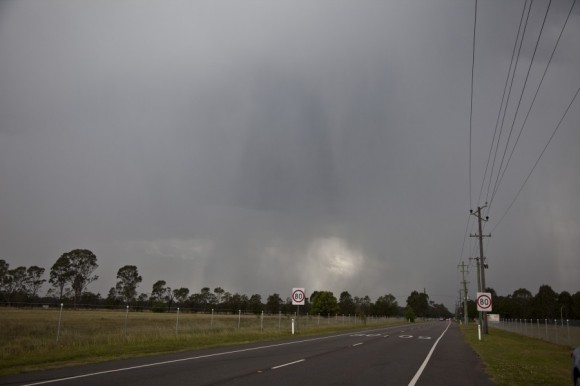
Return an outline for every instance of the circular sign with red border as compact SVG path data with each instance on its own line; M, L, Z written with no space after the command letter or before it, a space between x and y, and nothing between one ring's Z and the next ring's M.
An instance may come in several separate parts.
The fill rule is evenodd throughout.
M483 312L488 312L492 310L492 300L491 293L477 293L477 310Z
M305 289L303 288L293 288L291 297L293 306L294 305L304 305L305 303Z

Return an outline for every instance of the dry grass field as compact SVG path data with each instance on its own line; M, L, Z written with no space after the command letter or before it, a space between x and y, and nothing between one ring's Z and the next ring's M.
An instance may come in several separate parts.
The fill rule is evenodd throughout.
M237 315L227 314L165 313L89 310L27 309L0 308L0 375L46 368L114 359L254 341L278 339L291 336L291 315ZM302 315L295 322L295 334L304 335L399 323L405 321L383 318L367 318L366 324L359 318L342 316L324 317Z

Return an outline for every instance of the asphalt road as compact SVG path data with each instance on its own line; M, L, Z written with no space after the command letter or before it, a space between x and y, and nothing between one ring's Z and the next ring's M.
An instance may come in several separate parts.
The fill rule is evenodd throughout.
M25 374L0 378L0 385L140 385L301 385L493 385L483 371L482 364L469 346L465 343L457 326L446 322L429 323L345 333L327 336L303 338L267 343L254 344L217 349L209 349L154 357L142 358Z

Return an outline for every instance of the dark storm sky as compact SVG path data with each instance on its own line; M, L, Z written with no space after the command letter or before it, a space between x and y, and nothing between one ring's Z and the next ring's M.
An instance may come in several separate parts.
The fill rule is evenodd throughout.
M457 263L477 255L472 238L463 243L469 211L484 203L479 194L524 1L480 1L477 18L471 141L472 195L469 188L471 78L474 1L95 1L19 0L0 3L0 256L14 266L40 265L48 269L61 254L76 248L90 248L98 257L100 279L88 289L104 294L116 283L116 271L125 264L136 264L144 279L139 291L149 292L153 282L162 278L173 288L184 286L195 292L205 286L248 294L289 296L292 287L350 293L357 296L395 294L402 305L411 290L426 290L432 300L452 307L458 291ZM492 203L486 231L495 230L486 244L487 284L506 295L523 286L535 293L540 285L549 284L557 291L578 292L580 236L580 101L575 102L509 213L499 222L516 195L580 85L580 8L574 8L522 135ZM519 129L572 2L553 0L514 129ZM501 141L506 140L548 1L536 1L531 11ZM476 281L472 267L470 290L473 295Z

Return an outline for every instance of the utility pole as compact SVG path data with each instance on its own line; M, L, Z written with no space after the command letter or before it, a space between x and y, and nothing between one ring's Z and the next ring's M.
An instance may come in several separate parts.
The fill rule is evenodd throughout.
M486 288L485 279L485 270L487 267L483 251L483 237L491 237L491 235L483 235L482 226L482 221L488 221L489 217L487 215L484 220L481 215L481 210L487 207L487 203L483 206L478 208L475 214L472 209L470 212L471 214L476 216L478 220L478 224L479 234L473 235L470 234L470 237L479 237L479 244L480 254L478 264L478 277L480 292L484 292ZM484 334L488 334L487 313L483 311L483 318L482 329Z
M477 271L477 292L482 292L481 285L481 277L479 261L479 257L473 258L470 257L469 260L475 260L476 263L475 263ZM483 319L482 316L482 312L478 311L478 322L481 327Z
M464 318L464 322L467 326L468 322L468 315L467 294L467 281L465 280L465 276L466 272L468 275L467 266L463 261L458 267L461 267L462 276L463 292L463 298Z

